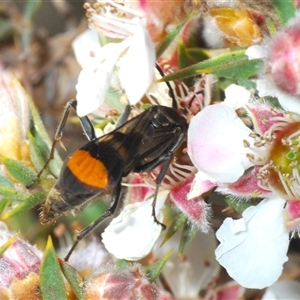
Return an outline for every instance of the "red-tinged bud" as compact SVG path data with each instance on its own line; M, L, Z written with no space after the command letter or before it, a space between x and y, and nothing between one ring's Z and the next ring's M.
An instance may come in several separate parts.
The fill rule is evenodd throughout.
M0 258L0 287L4 287L8 288L11 284L14 279L23 279L27 277L30 273L34 273L39 274L39 270L42 256L42 252L35 247L31 245L27 242L20 238L16 238L9 247ZM0 231L0 244L2 245L8 241L8 240L14 235L8 232Z
M210 207L207 205L202 197L196 197L192 199L187 199L187 196L191 188L192 183L194 178L190 178L185 182L172 189L170 195L172 201L181 212L188 217L188 219L191 223L199 228L204 232L208 232L209 228L210 211Z
M291 95L300 95L300 58L299 54L300 50L300 22L295 23L276 36L270 46L270 53L269 57L268 64L273 81L278 88L287 93Z
M42 252L21 238L15 236L11 233L2 229L0 232L0 246L8 247L0 257L0 300L29 299L43 299L39 290L39 272L42 256Z
M126 269L120 269L108 268L100 272L89 279L86 285L86 300L94 300L98 299L107 300L113 300L117 299L122 300L135 299L154 300L159 299L159 294L157 288L154 284L150 283L140 266L141 265L135 264L130 267Z

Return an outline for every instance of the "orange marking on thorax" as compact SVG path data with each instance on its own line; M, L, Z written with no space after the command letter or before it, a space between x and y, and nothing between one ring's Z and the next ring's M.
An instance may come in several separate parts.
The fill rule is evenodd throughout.
M67 165L76 178L85 184L98 188L102 189L108 187L109 184L107 168L105 166L101 161L91 156L89 152L84 150L78 150L70 157Z

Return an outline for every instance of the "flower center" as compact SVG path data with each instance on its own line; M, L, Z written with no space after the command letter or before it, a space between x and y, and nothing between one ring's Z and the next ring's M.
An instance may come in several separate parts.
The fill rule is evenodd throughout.
M265 170L268 174L268 184L283 196L285 199L290 200L300 199L300 173L299 175L300 167L300 122L294 122L289 124L288 124L279 130L275 132L271 148L269 154L269 161L268 168Z

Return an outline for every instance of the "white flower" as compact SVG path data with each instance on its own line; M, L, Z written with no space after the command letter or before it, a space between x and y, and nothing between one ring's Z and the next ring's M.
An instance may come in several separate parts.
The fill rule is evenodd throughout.
M278 279L282 272L284 262L288 259L286 254L289 246L289 233L285 228L283 213L284 200L279 198L264 200L256 206L252 206L245 210L242 219L234 220L228 217L217 232L217 238L221 243L216 251L216 257L220 264L225 267L229 275L241 285L248 288L257 288L261 289L272 285Z
M120 43L108 43L102 47L94 45L96 40L95 34L91 31L80 36L74 41L73 45L76 56L83 69L80 74L78 79L78 83L76 87L78 104L77 109L77 115L83 116L96 110L104 101L109 89L114 71L119 69L118 73L121 87L124 90L131 105L136 104L141 98L147 90L153 81L156 56L154 46L148 32L140 20L134 19L130 27L131 31L129 36Z
M216 252L217 259L237 282L247 288L263 288L272 284L277 280L282 271L282 265L287 259L286 253L289 243L289 233L294 230L299 231L300 219L300 186L298 162L299 158L300 115L295 112L275 108L265 102L252 100L245 104L244 110L238 110L248 117L245 121L249 126L242 122L235 110L244 101L239 101L238 106L235 95L231 92L226 94L226 103L214 105L205 108L192 119L188 135L188 152L192 160L199 171L193 185L192 195L204 190L212 186L217 186L216 191L228 195L231 200L243 201L255 197L265 198L259 205L246 209L243 214L243 219L237 220L227 219L216 234L221 243ZM234 96L233 100L227 98L230 94Z
M150 253L162 230L162 226L156 223L152 215L152 207L153 197L145 201L127 205L125 207L119 216L113 219L109 226L107 227L102 235L103 242L107 250L119 259L134 260L138 260ZM155 210L157 219L162 222L163 216L161 211L169 191L161 191L158 195Z

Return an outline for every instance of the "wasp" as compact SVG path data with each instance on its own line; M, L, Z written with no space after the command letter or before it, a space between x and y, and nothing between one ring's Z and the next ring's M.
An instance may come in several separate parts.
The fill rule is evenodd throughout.
M90 233L106 219L115 213L121 198L121 185L122 179L132 172L149 172L158 166L162 166L156 180L157 186L154 201L152 205L153 210L152 214L155 221L164 227L166 226L157 220L155 214L155 202L158 188L164 177L172 160L174 152L178 149L186 137L187 127L186 119L173 108L159 105L154 105L118 127L112 132L97 138L92 124L87 116L79 118L84 132L89 142L67 157L63 164L58 180L50 192L40 214L40 220L42 224L46 224L69 212L81 210L94 197L106 191L111 191L111 202L105 213L77 234L75 243L65 258L66 262L78 243ZM71 100L67 105L57 129L51 151L53 156L55 144L61 141L65 124L71 107L76 110L77 100Z

